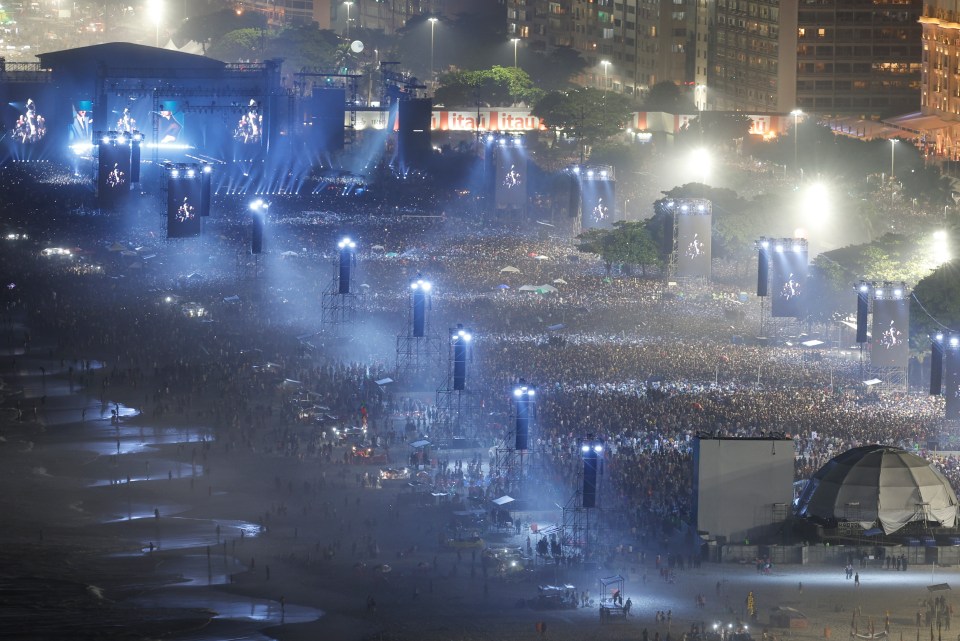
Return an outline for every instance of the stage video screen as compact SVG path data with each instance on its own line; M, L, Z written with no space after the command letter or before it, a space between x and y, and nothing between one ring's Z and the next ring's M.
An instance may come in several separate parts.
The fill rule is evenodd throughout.
M677 267L677 275L681 277L697 277L710 279L711 275L711 230L712 216L710 212L677 212L677 238L678 244Z
M27 98L24 102L10 105L18 112L16 120L8 134L14 142L24 145L38 143L45 138L47 131L47 123L45 113L33 98Z
M156 126L157 136L156 142L160 144L172 144L180 142L184 131L184 114L179 101L169 100L161 100L158 105L159 109L155 109L150 96L137 94L123 97L111 97L103 121L96 127L121 133L129 133L136 130L144 134L146 143L153 143L154 126Z
M807 262L808 252L805 246L797 249L786 243L781 246L774 247L770 253L772 263L771 267L770 294L772 298L772 317L803 318L806 314L807 302L808 266Z
M254 99L250 99L244 112L240 117L233 132L233 139L238 142L244 145L261 145L263 138L263 118L259 103Z
M497 208L520 207L525 205L527 197L527 160L524 148L515 146L512 141L508 141L497 148L495 202Z
M582 225L584 229L592 228L609 228L615 219L615 182L607 180L581 180L581 191Z
M904 368L908 366L909 354L908 340L909 332L909 300L904 298L891 300L879 299L874 299L871 350L871 365L878 367L891 367Z
M186 238L199 236L201 232L201 179L199 174L192 177L187 177L181 173L178 177L168 170L167 227L167 238Z
M131 149L128 141L112 140L108 142L98 141L98 200L101 208L113 208L123 204L129 195L130 189Z
M945 418L949 420L955 420L960 419L960 349L954 346L946 345L944 357L945 365L944 387L943 391L945 398Z
M72 117L70 131L70 140L71 144L76 144L93 142L94 113L92 101L85 100L72 102Z

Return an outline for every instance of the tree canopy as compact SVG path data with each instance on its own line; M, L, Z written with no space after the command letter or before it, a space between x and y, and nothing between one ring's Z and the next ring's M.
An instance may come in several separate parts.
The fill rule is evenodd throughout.
M645 222L619 221L614 223L612 229L591 229L579 235L577 247L579 251L598 254L608 267L608 271L613 264L634 265L640 266L645 276L647 266L660 266L661 260L656 243Z
M495 66L489 70L451 72L440 77L440 85L434 95L434 102L451 108L476 106L477 102L487 106L509 106L522 102L531 103L544 93L535 87L527 73L519 68Z
M658 111L676 114L681 113L696 113L697 111L690 95L685 94L681 87L671 81L663 81L655 84L651 87L643 102L643 110L656 112Z
M566 92L550 92L537 101L532 110L533 115L540 117L549 128L562 131L567 135L580 138L587 146L611 136L622 130L633 110L633 105L628 97L612 92L606 92L592 88L582 88Z
M933 334L946 328L956 330L960 329L960 261L955 260L942 265L929 275L918 282L913 291L913 295L919 303L912 305L910 314L911 334L918 336Z

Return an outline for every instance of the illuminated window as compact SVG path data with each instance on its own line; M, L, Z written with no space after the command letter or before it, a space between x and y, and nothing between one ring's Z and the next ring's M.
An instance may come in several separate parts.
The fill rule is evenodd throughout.
M802 38L803 37L805 37L805 28L802 27L798 29L798 36Z
M818 28L818 37L820 37L822 38L826 36L826 29L824 28Z

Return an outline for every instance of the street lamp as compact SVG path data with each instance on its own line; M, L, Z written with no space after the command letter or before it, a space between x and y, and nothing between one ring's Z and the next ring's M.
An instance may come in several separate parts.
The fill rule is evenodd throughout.
M518 68L518 57L517 59L518 44L520 40L519 38L512 38L511 41L514 46L514 68Z
M147 13L150 19L155 24L155 46L159 48L159 26L162 21L164 11L163 0L149 0L147 7Z
M604 70L604 94L607 90L608 78L608 69L611 63L607 60L601 60L601 64Z
M898 141L897 139L890 139L891 147L891 169L890 174L891 182L894 178L895 156L895 151L896 145Z
M798 117L804 114L801 109L796 109L790 112L794 119L794 129L793 133L795 142L795 167L799 167L798 158Z
M355 3L348 0L343 3L346 7L346 13L345 36L349 39L350 16L350 12L351 6Z

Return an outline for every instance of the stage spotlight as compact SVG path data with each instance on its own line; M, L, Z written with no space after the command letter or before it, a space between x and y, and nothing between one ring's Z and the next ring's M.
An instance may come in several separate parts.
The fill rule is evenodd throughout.
M425 292L429 292L432 288L432 284L427 281L419 279L411 284L411 289L416 290L421 290Z
M941 333L939 333L935 335L935 337L936 341L941 342L943 341L943 334Z
M357 244L348 237L344 237L338 244L338 248L342 250L345 249L355 249Z
M869 288L869 286L865 283L860 285L859 290L864 293L868 292Z
M784 248L782 244L777 244L775 247L775 251L778 252L783 252L784 250Z
M586 444L585 444L581 446L581 449L582 453L586 453L590 452L590 446Z
M258 199L251 202L249 206L251 210L255 211L259 211L264 205L264 201L262 199Z
M594 452L600 454L603 450L603 446L600 444L595 444L593 447Z
M878 298L882 297L884 293L884 290L879 288L875 290L875 297Z
M191 168L187 170L187 177L192 178L195 176L195 170Z
M579 174L580 172L581 171L579 166L574 166L572 170L574 174Z
M171 170L171 176L175 178L179 177L179 169L174 168L174 169Z
M456 335L455 340L459 338L466 342L470 342L472 339L472 335L464 330L459 330Z
M953 347L957 347L960 343L960 338L959 338L955 336L950 338L950 346Z
M895 289L894 292L894 296L895 298L899 298L901 297L903 293L902 289Z
M101 140L102 143L104 144L108 144L112 141L111 140L110 136L106 135L104 135Z
M203 168L203 172L206 173L211 173L212 171L212 166L208 165L204 165Z
M600 177L603 179L607 178L607 176L608 172L606 170L602 170L600 173Z
M592 170L588 170L587 172L587 176L589 177L593 177L594 173L594 171Z

